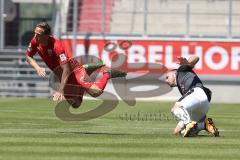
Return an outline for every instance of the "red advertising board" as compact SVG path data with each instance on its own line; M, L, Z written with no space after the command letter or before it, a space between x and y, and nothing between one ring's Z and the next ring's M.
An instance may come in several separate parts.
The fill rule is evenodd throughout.
M61 39L68 53L77 56L88 54L89 55L93 55L98 57L105 62L108 66L113 64L117 67L121 67L129 71L136 71L148 70L156 73L161 70L162 65L163 65L170 69L178 67L177 63L177 56L181 56L188 57L191 55L196 55L200 57L200 61L198 63L195 67L195 71L201 75L228 75L235 76L240 75L240 42L202 41L192 41L170 40L129 40L131 44L128 49L121 49L120 44L125 40L117 40L113 41L100 39L93 39L89 40L81 39L77 40L76 53L72 54L71 41L70 39ZM106 44L110 42L116 44L115 49L111 51L105 49ZM113 59L114 55L125 55L117 58Z

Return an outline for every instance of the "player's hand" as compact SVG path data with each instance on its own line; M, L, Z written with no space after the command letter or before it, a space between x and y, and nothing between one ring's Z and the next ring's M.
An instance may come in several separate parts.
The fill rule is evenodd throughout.
M53 101L61 101L65 99L63 93L57 92L56 91L53 95Z
M37 70L37 74L41 77L45 77L46 76L46 72L45 68L40 68Z
M177 57L178 61L177 64L181 65L185 65L189 64L188 60L184 57Z

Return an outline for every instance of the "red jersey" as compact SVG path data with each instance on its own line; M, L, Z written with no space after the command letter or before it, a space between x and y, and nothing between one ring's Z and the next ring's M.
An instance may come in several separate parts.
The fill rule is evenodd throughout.
M86 74L85 68L81 67L81 66L78 62L78 61L66 54L65 50L60 41L56 39L52 36L51 35L47 46L42 46L41 44L37 44L34 36L29 44L26 54L31 57L32 57L37 53L38 53L48 67L53 71L61 81L62 70L63 69L59 66L68 62L69 62L71 66L72 72L73 74L69 75L67 84L64 91L65 97L70 95L73 96L82 96L84 92L85 89L81 87L88 88L93 84L90 83L91 81L89 77ZM84 77L84 81L80 80Z
M56 39L52 36L50 36L49 41L47 46L42 46L41 44L37 44L34 36L28 46L27 52L26 54L31 57L32 57L37 53L38 53L48 67L52 70L53 70L63 64L67 63L70 58L70 56L66 54L65 50L60 41Z

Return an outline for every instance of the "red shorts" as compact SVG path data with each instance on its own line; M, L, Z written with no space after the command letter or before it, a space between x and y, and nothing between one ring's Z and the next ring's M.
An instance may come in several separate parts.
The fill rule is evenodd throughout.
M82 97L85 91L90 88L93 84L93 81L92 83L91 79L87 73L84 67L81 66L74 69L68 78L67 84L66 85L64 89L64 94L65 98L70 97Z

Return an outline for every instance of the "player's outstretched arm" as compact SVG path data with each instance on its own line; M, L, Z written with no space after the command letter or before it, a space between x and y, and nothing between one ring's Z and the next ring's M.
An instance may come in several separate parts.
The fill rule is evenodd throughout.
M190 66L193 68L198 62L199 61L199 57L194 55L190 57L189 57L188 61Z
M193 54L190 58L189 56L189 59L187 59L184 57L177 57L179 61L180 62L176 62L180 65L188 65L193 68L194 68L195 64L197 64L198 60L199 62L199 57L194 55Z
M27 55L26 56L26 60L36 71L39 76L44 77L46 76L46 73L45 68L40 67L36 61L31 57Z
M64 88L67 83L68 77L71 73L71 67L69 63L64 63L66 64L61 65L62 71L63 69L62 74L60 86L58 90L58 91L53 94L53 101L60 101L64 100Z
M63 69L62 73L61 82L59 90L59 92L63 93L63 91L68 79L68 77L71 73L71 67L69 63L68 62L66 63L62 65L61 64L62 71Z

